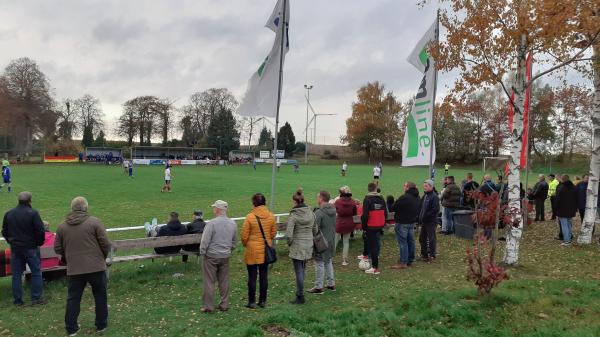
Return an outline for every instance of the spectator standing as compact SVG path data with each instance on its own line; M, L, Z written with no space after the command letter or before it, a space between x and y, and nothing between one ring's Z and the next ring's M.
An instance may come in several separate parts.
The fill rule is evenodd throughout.
M425 180L424 185L423 183L424 194L421 200L418 219L418 222L421 227L420 237L419 238L421 249L421 259L428 262L434 261L436 257L436 232L437 218L440 207L439 197L434 193L434 182L431 180Z
M340 197L335 201L334 205L337 213L335 230L336 234L334 246L334 251L336 250L337 244L341 239L343 243L342 256L342 266L348 266L348 261L349 239L354 230L355 226L353 217L357 214L357 207L356 202L352 197L351 191L347 186L343 186L340 190Z
M289 256L292 259L295 273L296 283L296 297L292 304L305 304L304 289L304 285L306 262L312 258L313 254L313 237L319 232L315 220L315 216L308 206L304 202L303 190L299 189L292 195L293 207L288 218L286 232L286 237L288 238Z
M549 187L548 183L545 181L545 177L542 173L538 177L538 182L535 184L531 195L534 201L535 207L535 221L545 221L545 200L547 199Z
M561 175L562 183L557 187L556 198L556 215L558 218L560 224L563 237L563 243L560 245L567 246L571 244L572 234L572 218L577 214L577 190L574 184L569 179L568 175Z
M460 200L462 194L459 187L455 183L454 176L448 176L446 180L447 185L442 194L441 201L444 211L443 215L446 220L446 234L450 234L454 233L454 226L453 215L456 210L460 207Z
M580 182L576 184L577 194L577 206L581 221L583 224L585 213L587 198L587 194L588 182L589 178L588 174L584 174L581 181Z
M395 228L396 239L399 246L399 262L391 267L393 269L404 269L411 265L415 259L415 250L414 227L418 219L420 203L418 190L413 182L405 182L404 187L404 194L397 199L392 208L394 212Z
M441 229L440 234L446 234L448 231L448 223L446 218L444 215L445 209L442 204L440 207L441 219ZM441 180L442 188L440 192L440 195L444 195L443 194L447 185L447 176L445 176L441 178ZM434 193L438 193L435 191L435 187L434 189Z
M320 191L316 200L319 207L315 213L315 218L316 226L328 243L328 248L323 252L314 252L315 266L315 284L313 288L309 290L310 293L321 294L324 292L324 277L327 277L327 284L326 289L336 291L335 283L333 263L332 259L335 252L335 239L336 217L336 208L330 202L330 194L326 191Z
M10 246L10 265L12 273L12 285L13 303L18 306L23 306L24 304L22 297L22 275L25 270L26 264L30 268L32 281L31 288L31 297L32 305L43 304L47 302L42 298L43 290L43 285L41 269L41 259L39 247L43 245L45 240L45 236L44 225L38 212L32 208L32 194L29 192L22 192L18 194L18 205L14 208L5 213L3 218L2 235Z
M248 303L246 307L252 309L256 308L256 288L257 276L259 279L259 297L258 306L264 308L266 304L268 288L268 265L265 261L265 244L272 246L277 230L276 219L266 206L266 199L263 194L258 193L252 196L253 209L246 217L241 230L241 240L242 244L245 248L244 261L246 263L248 275Z
M491 175L487 174L485 176L484 174L484 179L481 185L480 190L489 195L493 192L498 190L496 186L492 181Z
M395 202L395 200L393 196L392 195L388 195L386 198L386 205L388 212L390 212Z
M218 281L218 285L221 297L219 307L220 311L227 311L229 307L229 261L231 254L234 249L236 244L237 228L236 224L231 219L227 217L228 203L222 200L218 200L211 205L215 217L206 226L203 233L199 251L200 256L203 256L203 306L200 312L209 313L214 311L215 285Z
M333 256L335 253L335 233L336 211L334 206L330 203L331 195L326 191L321 191L317 196L317 203L319 207L315 212L315 220L317 227L327 242L328 246L327 250L320 253L314 250L315 268L315 286L307 292L314 294L321 294L325 292L324 283L324 278L327 277L327 289L335 292L335 279L333 271Z
M65 322L66 329L69 336L76 336L80 328L77 321L80 311L80 305L83 292L88 282L91 287L95 302L95 325L98 332L102 332L107 329L108 321L107 284L106 271L106 258L110 250L110 242L102 222L88 213L88 201L83 197L75 197L71 203L71 211L66 217L63 223L58 226L54 248L55 252L63 257L67 264L68 292L66 307Z
M463 200L462 204L465 206L469 207L470 209L474 209L475 207L475 201L471 196L472 193L479 188L479 184L475 181L473 179L473 174L471 173L467 173L466 180L462 188L463 196Z
M369 274L380 274L379 261L380 246L381 244L380 239L381 233L384 227L387 216L387 210L386 203L382 196L377 192L377 185L373 183L368 183L368 193L363 202L363 213L361 219L363 230L366 234L368 250L371 261L371 268L364 271Z
M450 165L446 162L444 166L444 175L447 176L448 176Z
M556 178L555 174L551 173L552 174L549 174L550 181L548 185L548 193L547 195L550 200L552 212L552 215L551 220L555 220L556 218L556 194L557 188L560 182Z

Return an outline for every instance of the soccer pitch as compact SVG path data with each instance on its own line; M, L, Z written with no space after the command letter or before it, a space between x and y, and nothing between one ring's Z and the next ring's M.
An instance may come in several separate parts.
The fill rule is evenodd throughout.
M307 304L300 306L288 304L294 294L294 274L285 243L277 244L279 259L269 273L269 295L266 309L249 310L242 307L246 302L246 268L242 261L243 249L239 243L231 259L231 305L229 311L206 315L199 313L202 283L200 270L194 259L186 265L176 258L130 262L112 266L109 284L109 329L104 336L374 336L590 336L600 336L600 269L598 246L560 247L554 239L556 223L549 221L528 226L522 241L520 266L509 269L510 280L504 282L488 298L478 298L474 284L465 280L465 252L472 242L454 237L438 235L438 260L433 264L418 262L408 270L393 270L388 268L398 260L398 247L392 232L384 235L381 256L382 274L375 276L359 271L355 260L348 266L341 266L339 246L334 262L337 291L319 295L307 295ZM230 217L244 217L251 208L250 198L253 193L262 192L270 199L271 166L261 165L254 171L251 166L207 167L173 167L173 193L160 193L164 169L160 166L136 166L132 180L118 167L102 165L19 165L13 167L14 193L8 194L4 189L0 195L0 211L4 212L16 205L16 192L26 190L33 192L33 205L54 230L68 212L71 199L79 194L89 199L91 213L101 219L107 227L137 226L154 217L164 224L170 211L178 211L183 222L189 220L194 209L201 208L207 219L212 218L210 204L218 198L230 202ZM65 279L44 284L45 296L50 302L45 306L15 308L11 303L10 278L0 278L0 336L64 336ZM362 199L372 178L372 166L351 164L346 178L340 175L340 165L301 166L297 174L291 166L283 166L277 176L277 200L274 213L286 213L291 207L291 196L297 187L304 187L308 205L315 207L316 193L323 188L334 194L341 185L350 185L356 198ZM400 195L405 180L415 181L419 187L427 175L427 168L403 168L385 165L380 185L384 195ZM95 335L93 326L94 314L91 291L85 291L79 323L82 327L82 336ZM363 244L359 234L350 243L350 257L360 254ZM473 172L479 181L482 171L450 168L450 174L461 180L467 172ZM111 239L142 236L142 231L109 233ZM313 264L308 264L305 287L310 288L314 279ZM500 242L498 256L502 256L504 244ZM578 233L580 223L576 220L574 232ZM438 184L443 170L438 167Z
M216 199L222 199L230 203L229 212L230 217L244 217L251 208L250 198L254 193L261 192L271 201L271 165L258 165L255 172L251 165L233 166L177 166L172 168L173 177L173 193L161 193L164 170L163 166L135 166L133 179L128 178L119 166L95 165L49 165L22 165L13 167L13 194L8 194L4 188L0 194L0 211L4 212L16 205L16 193L25 190L33 192L33 207L39 210L43 219L49 221L53 228L68 214L72 198L79 195L86 197L90 204L90 212L101 219L107 227L122 227L137 226L154 217L161 223L165 222L170 212L177 211L184 221L190 217L194 209L202 209L208 219L212 217L210 206ZM303 187L308 205L314 206L316 194L323 189L335 196L340 186L349 185L356 198L362 200L368 183L372 181L372 165L350 165L348 174L343 178L340 173L341 165L316 165L300 166L300 173L294 173L292 167L284 165L277 174L277 186L274 213L285 213L292 207L291 196L298 187ZM427 168L404 168L389 165L384 167L380 183L384 195L392 194L396 197L403 193L402 186L405 180L415 181L419 187L427 175ZM450 173L462 178L467 171L451 169ZM473 172L479 177L481 172Z

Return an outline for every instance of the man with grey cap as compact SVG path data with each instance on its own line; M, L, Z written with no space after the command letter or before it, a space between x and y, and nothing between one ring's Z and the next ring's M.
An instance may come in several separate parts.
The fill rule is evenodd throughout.
M33 305L47 303L42 299L43 287L41 268L41 260L39 247L44 243L45 237L44 225L38 212L31 207L32 194L29 192L21 192L18 196L18 206L10 210L4 215L2 229L2 235L9 244L11 249L10 262L12 274L12 283L13 303L18 306L23 306L22 291L22 275L25 270L25 266L28 265L30 269L32 278L31 287L31 299Z
M440 204L439 199L434 190L434 182L429 179L424 181L423 187L424 193L421 202L418 219L418 222L421 227L421 230L419 240L421 247L421 260L428 262L433 262L436 257L436 235L437 219L440 208Z
M102 332L107 328L108 310L107 297L106 258L110 249L110 243L105 228L99 219L89 215L88 210L88 201L80 196L73 199L71 203L71 211L57 229L54 248L55 252L63 257L67 266L68 290L65 319L66 330L69 336L76 336L80 328L77 321L80 311L80 305L83 292L87 284L91 285L95 303L95 325L98 332Z
M236 223L227 217L228 203L218 199L214 204L211 205L215 217L207 223L203 233L199 249L199 253L203 258L203 306L200 312L209 313L214 311L215 284L218 283L221 298L219 308L222 311L227 311L229 306L229 259L236 244L237 228Z

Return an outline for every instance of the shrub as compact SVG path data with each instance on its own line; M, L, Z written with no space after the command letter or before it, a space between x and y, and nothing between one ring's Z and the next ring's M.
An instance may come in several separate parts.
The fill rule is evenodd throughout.
M465 260L467 264L467 280L474 282L477 287L479 295L489 295L492 289L504 280L508 280L509 278L504 268L495 263L492 254L492 250L489 246L489 242L484 235L480 235L472 248L468 248Z

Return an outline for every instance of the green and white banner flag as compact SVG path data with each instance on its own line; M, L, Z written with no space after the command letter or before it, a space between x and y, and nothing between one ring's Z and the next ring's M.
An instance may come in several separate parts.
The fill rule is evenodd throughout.
M435 84L436 78L434 60L430 56L428 50L429 43L435 41L436 37L436 24L435 22L421 39L410 55L408 61L423 73L423 77L414 101L411 111L407 117L406 127L402 149L402 166L406 166L429 165L430 159L430 155L433 163L436 157L432 126L432 114L434 107Z
M289 49L288 31L289 25L289 1L287 1L285 13L283 16L284 0L278 0L274 9L265 26L275 32L276 36L270 53L249 80L247 90L238 109L238 113L242 116L246 116L251 117L255 116L276 117L277 103L279 76L280 56L282 55L285 62L285 55ZM281 45L282 37L284 40L284 50L281 54ZM282 28L281 24L285 25L284 35L282 33Z

